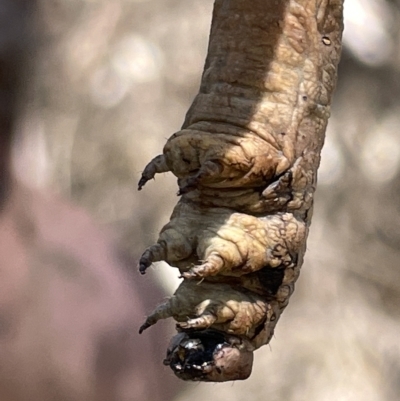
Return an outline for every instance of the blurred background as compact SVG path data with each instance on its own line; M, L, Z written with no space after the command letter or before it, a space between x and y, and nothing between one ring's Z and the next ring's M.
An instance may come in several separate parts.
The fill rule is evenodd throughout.
M55 197L91 216L96 231L107 231L107 246L118 248L125 261L125 269L117 267L102 278L106 284L114 280L117 284L105 295L100 292L98 305L108 305L110 317L120 307L119 323L108 323L116 344L124 343L127 348L117 350L117 345L106 348L103 396L90 392L91 380L79 387L72 385L81 372L92 372L85 356L71 361L72 355L54 354L61 367L67 358L76 376L63 375L64 385L53 397L41 392L41 400L132 400L198 400L341 401L381 401L398 399L400 390L400 133L400 2L396 0L346 0L344 46L337 89L323 153L314 215L304 267L295 292L270 344L257 352L253 374L248 381L224 384L181 384L161 362L174 323L163 322L139 337L129 337L149 311L177 286L177 271L160 264L142 278L136 272L136 261L145 247L153 243L161 226L166 223L176 201L177 184L169 174L160 175L138 194L136 187L141 171L150 159L161 152L166 139L180 128L186 111L198 89L206 52L213 0L37 0L32 21L37 42L29 58L29 72L15 130L12 152L15 175L32 193ZM12 375L0 369L0 386L26 369L37 371L38 359L34 358L27 367L23 358ZM15 400L34 399L32 392L41 376L37 374L24 394L10 390ZM69 304L68 298L57 313L60 321L71 321L63 315ZM118 369L114 367L127 352L133 356ZM41 303L30 316L42 315ZM107 384L111 369L114 376L113 386ZM90 248L94 254L99 251L97 245ZM75 343L66 333L72 349ZM114 333L124 332L123 340ZM110 304L107 297L113 297L115 304ZM45 305L53 302L50 294ZM82 386L88 393L78 393ZM111 367L106 364L115 359Z

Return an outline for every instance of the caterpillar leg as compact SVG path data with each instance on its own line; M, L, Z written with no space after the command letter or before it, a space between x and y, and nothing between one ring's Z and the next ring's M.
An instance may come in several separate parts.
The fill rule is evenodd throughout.
M258 295L250 292L242 293L229 284L199 282L184 280L170 299L159 306L149 315L140 329L140 333L160 320L172 317L178 322L177 327L181 330L201 330L212 328L225 331L231 334L240 335L253 335L256 329L266 318L268 304Z
M187 271L182 273L182 277L188 279L199 278L203 278L209 276L214 276L218 274L224 267L225 261L223 257L217 253L213 253L207 258L203 264L195 266L191 268Z
M172 313L170 300L169 300L164 303L158 306L146 319L145 323L141 326L139 330L139 334L140 334L145 330L155 324L160 320L162 319L166 319L170 317L172 317Z
M146 249L142 255L139 261L139 272L144 275L148 267L151 267L152 263L166 259L167 252L165 243L157 243Z
M216 323L223 323L231 321L235 317L235 313L227 304L226 300L229 299L229 295L225 293L214 299L201 299L207 294L204 294L205 289L210 285L208 284L202 285L202 283L193 285L192 283L188 283L189 287L187 288L193 287L193 292L199 296L199 303L195 306L194 311L197 316L196 318L191 318L183 322L178 322L177 327L181 329L205 329L210 327ZM225 287L224 290L233 293L230 288ZM180 293L178 289L177 293L178 297Z
M204 261L199 265L195 266L182 273L183 277L188 279L209 277L221 274L235 276L239 276L260 270L265 267L277 268L290 266L297 263L297 256L306 233L305 224L299 221L290 213L283 213L271 216L259 218L238 213L233 213L218 227L212 229L204 230L198 240L197 255Z
M226 298L218 300L218 295L205 309L197 318L188 319L186 322L178 322L177 327L182 330L195 329L202 330L212 327L220 329L234 335L253 335L255 329L266 317L267 305L264 301L250 298L244 296L238 297L231 289L231 299ZM202 304L198 304L197 309L202 309ZM208 303L209 299L202 303Z
M221 221L221 225L203 231L202 235L198 239L197 255L203 260L202 264L192 267L186 272L181 275L186 278L202 278L221 274L238 276L258 270L265 266L268 261L268 239L266 238L265 223L256 217L237 213L232 213Z
M157 156L148 163L143 172L140 180L138 184L138 190L140 191L143 187L149 180L153 179L156 174L158 173L169 172L170 168L167 166L165 157L163 154Z
M183 330L186 329L205 329L210 327L216 322L217 318L218 317L213 314L209 313L205 313L203 314L197 318L190 319L185 322L178 322L177 325L178 328Z
M202 180L216 176L217 176L221 173L223 168L221 164L216 161L208 161L204 163L196 174L191 176L185 180L181 183L180 188L178 195L182 195L196 189Z
M183 226L175 225L176 229L172 227L169 223L161 232L157 243L147 248L140 258L139 265L139 272L144 275L147 269L153 263L159 261L164 261L174 266L178 262L190 256L193 251L193 247L188 234Z
M198 238L198 242L197 253L203 262L199 265L192 267L181 275L188 279L216 276L220 274L235 275L241 275L262 268L266 263L267 254L266 253L265 245L249 233L250 224L258 223L263 228L263 224L256 218L234 213L229 218L227 221L221 223L220 227L203 231L202 236Z

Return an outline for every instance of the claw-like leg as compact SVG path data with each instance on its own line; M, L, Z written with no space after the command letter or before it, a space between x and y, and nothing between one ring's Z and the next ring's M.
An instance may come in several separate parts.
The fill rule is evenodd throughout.
M151 179L153 179L156 174L159 173L168 172L171 170L170 169L167 165L166 160L164 155L163 154L157 156L148 163L143 172L140 180L138 184L138 190L141 190L146 183Z
M202 180L212 177L217 176L221 173L223 168L221 164L215 161L208 161L203 164L198 172L194 175L185 180L178 193L178 195L182 195L196 189L199 184L201 184Z
M140 334L145 330L158 322L159 320L168 318L172 316L172 311L170 306L170 301L168 301L158 306L146 319L145 323L141 326L139 330L139 334Z
M157 244L155 244L146 249L139 261L139 270L141 274L144 274L146 270L152 263L163 260L173 266L178 262L187 258L193 252L193 247L188 231L185 226L173 225L169 222L161 231Z
M162 230L157 244L147 249L140 260L140 272L143 273L154 262L163 260L172 266L179 268L183 277L187 279L199 278L222 275L239 276L260 270L265 267L276 268L285 268L296 263L298 254L306 234L306 228L305 224L289 213L279 213L264 217L256 217L234 212L228 209L209 209L207 213L194 213L192 204L181 201L175 209L170 222Z
M306 232L306 226L291 214L280 214L259 218L238 213L234 213L217 226L204 231L197 248L197 255L203 260L202 264L193 267L182 273L183 277L188 279L222 275L238 276L257 271L267 266L272 268L287 267L297 262L297 255Z
M139 272L144 275L148 267L150 267L152 263L166 259L166 251L165 244L157 243L146 249L142 256L141 257L139 263Z
M203 314L197 318L189 319L185 322L179 322L177 323L177 327L181 329L205 329L210 327L216 322L217 318L214 314L209 313L205 313Z
M196 278L202 278L208 276L212 276L217 274L223 269L224 263L223 258L219 255L215 253L210 255L207 259L205 263L191 268L186 272L182 272L182 277L189 279Z
M216 289L214 284L205 282L200 283L190 280L184 280L175 293L169 300L158 307L147 319L140 329L141 332L161 319L172 317L178 322L177 327L184 330L191 329L204 329L212 327L239 335L253 335L257 327L265 320L268 307L267 302L261 297L254 293L249 292L243 293L239 292L233 286L226 284L219 284Z

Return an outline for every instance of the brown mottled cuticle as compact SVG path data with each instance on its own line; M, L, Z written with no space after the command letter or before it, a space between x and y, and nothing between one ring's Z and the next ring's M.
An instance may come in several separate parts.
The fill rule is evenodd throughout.
M148 318L141 331L163 318L172 317L178 321L178 330L182 333L168 352L168 363L177 375L184 380L225 381L248 378L252 367L241 374L244 358L248 367L250 359L240 357L269 342L282 312L287 305L302 265L311 218L316 179L336 79L341 47L343 0L252 0L216 0L207 57L199 92L188 112L181 130L170 137L161 153L146 166L139 184L139 190L158 173L170 171L178 178L180 200L174 210L169 223L163 227L157 243L146 250L140 261L140 270L142 274L154 262L162 260L179 269L184 280L172 298L157 308Z

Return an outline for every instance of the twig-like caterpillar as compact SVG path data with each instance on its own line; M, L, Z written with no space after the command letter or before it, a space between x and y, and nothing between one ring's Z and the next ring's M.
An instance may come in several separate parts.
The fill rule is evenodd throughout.
M252 351L270 342L276 324L291 295L303 261L316 183L316 175L330 110L331 97L336 81L341 45L343 0L215 0L209 47L200 90L187 114L182 129L167 141L162 155L156 157L146 166L139 183L139 190L157 173L171 171L178 179L180 199L167 225L162 229L158 242L146 250L140 260L140 272L144 273L153 262L163 260L179 269L184 280L171 299L157 308L140 328L141 332L162 318L173 317L178 323L178 335L172 339L165 362L183 380L221 381L243 379L251 375Z

